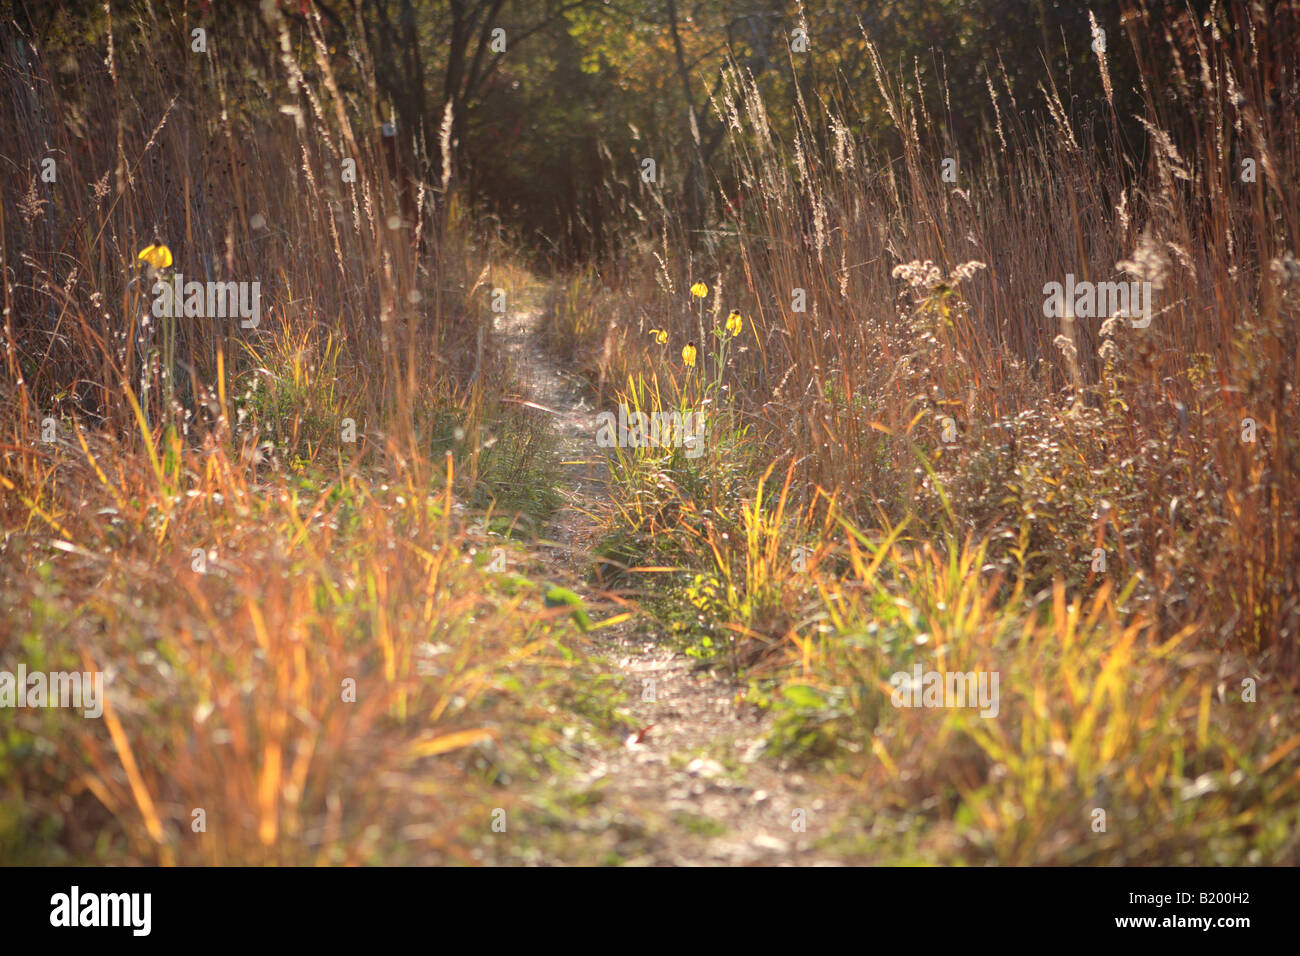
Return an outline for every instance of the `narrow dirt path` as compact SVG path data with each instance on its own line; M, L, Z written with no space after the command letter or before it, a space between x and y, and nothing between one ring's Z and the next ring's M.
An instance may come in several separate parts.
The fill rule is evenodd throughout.
M812 846L815 840L829 832L829 801L799 773L781 773L759 754L768 724L758 709L740 704L745 685L696 669L696 661L630 623L593 634L599 654L608 664L627 700L619 706L636 728L623 743L591 750L579 776L560 782L569 798L549 802L570 809L568 821L553 813L553 825L568 832L546 842L550 863L705 864L814 864L831 862ZM564 375L541 338L541 304L500 317L496 325L527 398L553 415L559 455L566 478L557 490L566 500L547 532L544 561L554 567L556 576L598 610L610 603L583 580L601 528L597 516L608 497L602 453L595 443L597 411L583 396L581 384Z

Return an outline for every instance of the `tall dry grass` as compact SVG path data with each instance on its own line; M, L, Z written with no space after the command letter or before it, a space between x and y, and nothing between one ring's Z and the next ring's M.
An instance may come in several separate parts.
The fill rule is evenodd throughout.
M552 311L558 337L609 401L658 408L699 401L700 371L684 369L677 349L699 338L706 380L722 350L706 333L735 307L747 317L713 396L706 454L695 463L676 450L650 448L616 456L610 555L655 554L658 608L703 655L719 651L759 680L756 700L780 715L771 746L794 759L831 759L859 782L861 826L838 835L872 854L988 862L1295 862L1297 681L1300 676L1300 538L1296 344L1300 303L1296 11L1231 4L1232 23L1180 19L1166 32L1140 16L1130 22L1130 50L1143 67L1145 142L1125 141L1112 103L1073 104L1050 82L1033 105L1009 101L1010 84L991 75L988 130L978 143L951 143L941 113L885 68L873 47L879 116L846 92L799 91L786 123L743 71L729 73L714 107L729 129L729 169L717 175L716 223L691 235L659 192L642 199L648 226L640 244L613 262L574 277ZM889 677L919 662L943 670L1000 672L1001 714L891 708ZM1046 319L1044 285L1086 280L1149 280L1156 296L1149 328L1112 315ZM701 323L686 289L697 280L711 287ZM1097 809L1111 814L1109 830L1090 827ZM955 160L956 183L944 180L945 160ZM663 347L648 330L670 330Z
M736 307L749 319L724 379L763 461L795 462L795 488L828 490L856 520L919 518L929 527L993 539L991 560L1043 584L1059 574L1076 586L1096 585L1088 565L1094 546L1106 548L1110 576L1141 578L1140 594L1171 630L1200 618L1243 647L1274 653L1288 674L1296 668L1297 445L1294 427L1296 285L1292 255L1300 241L1294 176L1300 139L1293 112L1277 105L1273 78L1251 64L1273 63L1294 97L1294 20L1250 7L1251 22L1227 41L1190 22L1179 74L1145 90L1147 143L1123 143L1105 102L1067 109L1054 87L1043 88L1041 125L992 82L989 133L980 143L946 145L941 119L876 62L877 95L884 104L890 137L853 136L872 118L847 97L824 107L802 93L794 104L793 139L780 142L760 92L741 72L731 72L715 106L730 127L730 174L742 198L720 193L718 226L694 244L669 214L634 253L601 269L599 283L579 276L556 307L557 338L596 379L613 389L649 369L680 368L679 344L699 337L686 286L706 280L712 324ZM1106 316L1065 323L1043 316L1044 283L1149 279L1156 293L1151 328L1139 329ZM1167 40L1134 30L1135 54ZM669 328L673 346L656 349L648 330ZM1257 181L1241 182L1242 159L1253 159ZM957 183L943 180L947 159L955 160Z
M87 21L53 12L39 36L17 21L5 25L0 244L5 276L0 431L0 669L103 671L108 695L101 721L64 710L0 710L0 857L8 862L335 863L471 860L491 828L491 810L511 804L495 785L551 733L548 716L568 690L552 680L578 664L555 658L566 630L526 577L485 574L486 545L508 545L469 519L515 485L543 484L539 423L500 403L510 386L486 325L486 285L503 253L493 234L476 234L454 195L406 205L382 149L371 53L359 43L333 50L317 15L291 25L273 4L197 22L179 6L109 6ZM138 250L165 242L185 279L261 282L261 324L244 329L236 319L155 320ZM191 50L191 28L207 29L207 53Z

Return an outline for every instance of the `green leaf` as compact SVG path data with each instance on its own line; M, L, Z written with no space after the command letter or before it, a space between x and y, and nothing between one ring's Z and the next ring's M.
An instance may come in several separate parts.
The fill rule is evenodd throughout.
M552 586L545 592L544 602L547 607L558 607L562 605L567 605L574 609L570 615L580 629L585 632L591 628L591 621L585 610L582 598L571 590L558 586Z
M822 695L817 691L805 685L788 685L782 689L782 694L785 699L798 708L814 710L823 708L826 702Z

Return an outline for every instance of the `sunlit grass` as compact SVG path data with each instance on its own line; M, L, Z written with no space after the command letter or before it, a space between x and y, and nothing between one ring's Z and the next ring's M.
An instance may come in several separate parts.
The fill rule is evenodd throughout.
M1296 722L1297 441L1293 334L1299 300L1280 256L1300 243L1284 207L1294 187L1256 196L1225 186L1214 156L1195 159L1186 175L1166 148L1149 176L1119 165L1120 145L1083 137L1057 105L1046 130L1012 122L1006 148L984 151L954 186L939 179L931 116L881 72L878 85L901 142L902 158L859 145L851 163L833 133L859 121L851 113L796 111L797 154L769 133L761 92L739 73L726 78L721 107L745 118L728 132L732 180L746 184L746 210L695 250L665 241L686 231L670 206L602 276L575 275L550 316L558 339L608 402L658 406L678 400L676 344L735 307L747 322L711 392L709 453L695 463L661 452L613 453L612 553L652 553L637 581L655 595L653 606L698 652L742 669L754 681L753 699L777 713L770 751L852 776L862 804L858 822L831 841L878 858L1020 863L1202 863L1295 862ZM1158 292L1153 325L1136 329L1125 320L1062 323L1042 318L1042 283L1073 274L1107 278L1120 271L1153 281ZM892 707L890 676L920 663L937 670L999 673L1000 713ZM1256 123L1221 87L1192 124ZM1266 142L1274 161L1297 155L1293 125ZM1230 252L1206 230L1210 222L1253 240ZM1117 219L1107 197L1141 197ZM1174 128L1153 101L1150 130ZM712 373L717 346L698 361Z
M494 836L492 811L515 805L502 780L545 773L565 753L573 727L569 686L589 670L568 609L551 607L534 559L500 532L543 522L556 505L552 443L543 418L500 401L512 388L487 323L489 295L498 285L523 290L527 273L500 260L499 236L475 232L451 200L427 238L435 254L416 260L413 223L395 217L399 207L362 110L316 73L310 88L320 110L270 116L259 89L283 90L322 50L303 35L233 71L221 65L179 105L150 66L161 23L113 19L118 75L98 61L77 66L79 83L42 82L31 97L84 113L98 134L74 142L60 131L59 193L94 206L26 205L8 188L4 200L6 282L0 457L1 668L103 670L107 697L102 720L63 710L0 709L0 860L33 863L264 864L474 862ZM263 283L262 322L254 331L220 319L188 319L149 329L150 296L133 258L149 245L148 266ZM34 156L45 150L36 118L5 113L4 139ZM232 163L194 152L209 137L239 145ZM103 178L116 140L135 178ZM344 158L357 161L354 182L339 176ZM168 255L142 239L156 229Z

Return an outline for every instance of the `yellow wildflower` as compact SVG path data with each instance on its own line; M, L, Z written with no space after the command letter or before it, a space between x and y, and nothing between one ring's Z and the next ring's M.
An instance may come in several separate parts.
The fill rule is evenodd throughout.
M682 358L685 365L689 368L693 368L695 364L696 360L697 351L695 343L692 341L683 347L682 352Z
M690 293L693 297L702 299L708 295L708 286L703 282L696 282L690 286Z
M171 265L173 261L171 250L164 244L151 244L140 251L137 256L137 260L143 261L155 269L162 269Z
M743 327L743 321L741 315L737 310L732 310L726 319L725 328L728 334L733 338L739 335Z
M657 344L662 345L666 344L668 338L668 334L667 330L657 329L651 329L649 334L653 335Z

